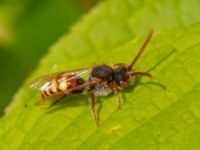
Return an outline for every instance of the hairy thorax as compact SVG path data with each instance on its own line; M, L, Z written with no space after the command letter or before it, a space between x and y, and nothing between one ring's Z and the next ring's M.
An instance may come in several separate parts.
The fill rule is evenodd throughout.
M109 95L112 91L108 86L109 85L105 82L101 82L103 83L97 84L94 88L94 92L95 96L105 96Z

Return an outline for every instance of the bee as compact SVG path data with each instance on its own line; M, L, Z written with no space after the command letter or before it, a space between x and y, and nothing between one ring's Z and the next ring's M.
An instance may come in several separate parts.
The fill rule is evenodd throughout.
M31 87L39 90L41 95L41 99L35 103L39 105L52 98L58 98L52 103L51 103L49 107L53 106L60 102L64 97L72 95L83 94L88 94L90 99L90 105L94 120L98 128L99 125L95 108L95 96L106 96L110 94L110 93L114 93L117 97L118 103L118 109L121 109L121 104L120 91L128 87L134 83L136 76L144 76L152 78L152 75L148 72L138 72L133 69L134 66L150 41L153 34L153 29L151 29L146 39L143 44L138 53L133 60L130 65L125 64L123 63L119 63L111 66L106 64L95 65L91 67L80 69L74 70L55 73L37 78L31 83Z

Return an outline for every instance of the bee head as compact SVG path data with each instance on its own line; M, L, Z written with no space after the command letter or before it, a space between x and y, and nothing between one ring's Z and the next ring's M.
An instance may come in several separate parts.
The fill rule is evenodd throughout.
M115 83L119 86L123 88L127 87L129 85L130 77L128 71L129 73L128 67L124 64L116 64L114 67L113 74Z
M133 70L129 70L128 66L124 64L118 64L114 66L113 73L113 79L116 84L123 89L124 88L125 88L134 83L136 75L137 76L145 76L151 78L152 78L152 75L150 73L146 72L136 72Z
M124 64L116 64L114 67L114 73L113 71L114 76L114 80L116 84L122 88L124 88L128 86L130 84L134 82L134 76L140 75L141 76L147 76L151 78L151 74L150 74L147 72L135 72L134 73L133 68L135 64L138 60L148 44L151 39L151 38L153 34L153 28L149 33L149 34L143 44L138 53L133 60L129 66L127 66Z

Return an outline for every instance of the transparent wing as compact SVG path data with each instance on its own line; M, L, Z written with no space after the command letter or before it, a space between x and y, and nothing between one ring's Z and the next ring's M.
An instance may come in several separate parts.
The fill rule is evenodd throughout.
M38 78L37 78L30 83L30 87L36 89L40 89L41 87L48 86L53 79L57 79L62 80L62 78L66 78L68 82L69 81L73 79L76 79L81 78L79 77L86 79L84 78L88 78L92 69L91 67L89 68L85 68L74 70L67 71L54 73L47 75L42 76Z

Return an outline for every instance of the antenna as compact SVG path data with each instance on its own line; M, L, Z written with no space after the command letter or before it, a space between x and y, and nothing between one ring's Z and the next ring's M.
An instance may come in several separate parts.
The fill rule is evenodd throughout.
M130 65L129 64L128 70L131 70L134 65L137 61L143 52L150 41L154 31L152 30L154 29L151 29L148 35L141 48L140 49L140 50Z

